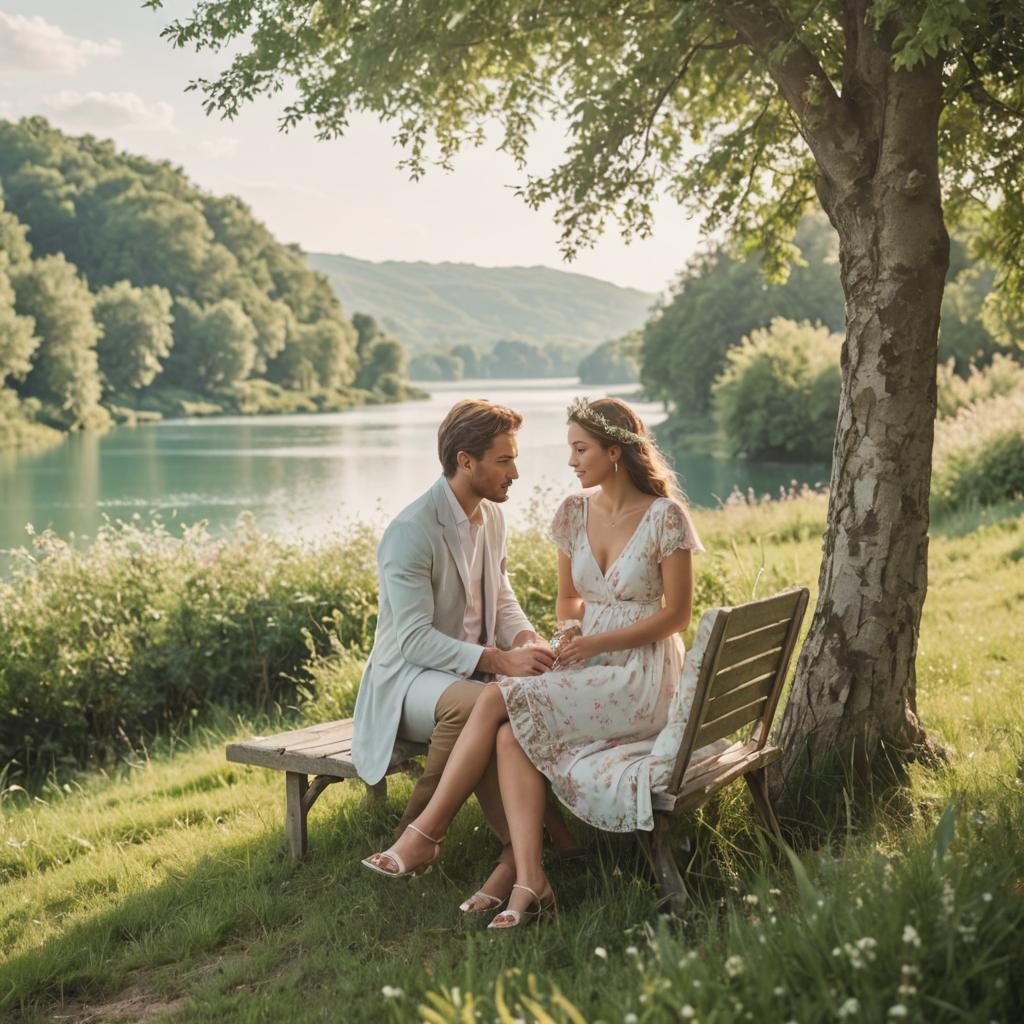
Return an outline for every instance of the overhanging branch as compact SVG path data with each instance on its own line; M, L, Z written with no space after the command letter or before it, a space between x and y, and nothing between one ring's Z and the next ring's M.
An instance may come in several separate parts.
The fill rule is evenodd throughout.
M858 135L857 126L818 59L799 38L795 26L769 4L727 3L720 8L722 18L737 31L746 44L761 61L796 117L802 134L823 171L831 176L845 176L852 172L849 142Z

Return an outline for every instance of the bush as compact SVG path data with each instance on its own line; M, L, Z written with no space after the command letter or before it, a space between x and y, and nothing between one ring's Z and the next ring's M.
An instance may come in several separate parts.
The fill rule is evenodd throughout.
M831 454L836 425L840 390L839 352L842 338L823 327L775 317L768 328L754 331L727 354L727 366L713 386L715 415L733 456L787 460L827 460Z
M937 379L937 413L940 418L952 416L973 403L1012 393L1017 390L1024 389L1024 367L1007 355L996 353L987 367L980 368L975 364L970 364L965 377L957 374L953 358L939 365Z
M103 528L88 552L74 550L49 533L38 538L36 554L22 553L14 582L0 587L0 764L15 760L26 775L110 760L119 750L157 733L186 727L217 707L251 711L268 710L294 699L310 649L327 651L332 633L343 648L364 654L371 644L378 609L373 536L365 529L321 548L305 548L262 534L243 519L229 539L213 542L198 527L173 538L160 523L146 528L122 524Z
M1024 495L1024 389L964 407L956 416L937 422L933 464L932 507L938 513L962 509L970 505L989 505Z
M161 523L106 525L86 552L73 549L49 532L37 538L34 552L18 551L13 582L0 586L0 767L15 761L14 774L35 782L45 773L108 763L150 738L219 717L220 710L277 714L284 706L301 704L303 717L324 720L351 716L362 668L373 640L377 614L376 536L364 526L320 548L304 547L261 533L244 516L227 539L213 541L198 527L173 537ZM541 525L548 517L537 502L533 526L510 536L509 555L513 585L527 615L544 636L553 633L557 575L555 552ZM694 606L701 609L743 597L728 584L729 572L716 556L698 564Z

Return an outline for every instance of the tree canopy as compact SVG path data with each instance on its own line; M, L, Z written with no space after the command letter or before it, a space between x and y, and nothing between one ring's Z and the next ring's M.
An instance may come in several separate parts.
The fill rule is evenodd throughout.
M831 116L851 151L865 139L849 100L849 88L866 88L847 52L861 25L885 33L894 70L912 70L942 55L941 173L948 221L984 213L975 246L998 269L1000 284L1013 291L1022 281L1020 224L1024 218L1022 167L1024 107L1024 8L1011 0L969 0L957 3L790 0L772 6L732 0L603 3L587 0L554 7L521 2L453 7L435 0L367 5L343 0L280 0L254 5L244 0L203 3L164 30L174 45L233 52L223 72L197 81L208 112L234 118L246 102L288 86L294 94L281 115L286 128L308 120L323 139L343 134L353 113L366 109L390 121L405 152L402 163L415 178L432 165L449 167L460 148L482 144L491 123L500 125L500 144L525 168L531 136L539 120L557 117L569 126L566 159L544 175L528 175L519 192L533 207L554 203L564 250L570 255L594 241L612 217L628 237L651 232L654 198L666 192L700 217L706 234L727 226L738 252L760 252L768 274L784 275L793 251L791 241L800 218L814 200L819 161L842 162L843 147L817 152L807 127Z
M925 593L938 327L950 251L948 224L970 224L974 251L994 267L999 322L1021 317L1013 301L1024 280L1024 9L1017 0L785 0L771 4L746 0L625 0L611 5L585 0L566 5L482 2L456 9L434 0L363 4L351 0L224 0L202 3L165 30L176 45L231 52L221 73L197 83L209 112L234 117L245 102L289 89L282 125L309 121L324 139L343 133L353 113L367 110L392 123L413 177L432 163L450 167L459 148L482 143L496 122L501 146L525 167L530 138L541 118L567 124L566 158L553 168L525 177L519 192L534 207L551 204L567 255L594 240L612 218L628 238L651 231L655 198L667 192L699 216L706 233L726 228L736 253L759 252L768 277L785 277L798 222L812 204L820 203L839 238L839 268L847 312L840 399L818 600L782 725L787 771L806 753L813 761L849 754L864 774L878 750L925 751L928 740L917 716L915 660Z

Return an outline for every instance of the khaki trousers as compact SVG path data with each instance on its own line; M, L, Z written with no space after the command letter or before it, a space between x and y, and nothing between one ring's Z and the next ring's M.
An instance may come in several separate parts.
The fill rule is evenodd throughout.
M416 783L395 834L396 839L427 805L434 793L456 741L466 723L477 699L484 690L480 682L461 680L451 684L441 695L437 702L435 712L435 725L431 736L422 774ZM474 791L487 824L503 845L509 843L509 833L500 793L496 755L492 755L484 774Z

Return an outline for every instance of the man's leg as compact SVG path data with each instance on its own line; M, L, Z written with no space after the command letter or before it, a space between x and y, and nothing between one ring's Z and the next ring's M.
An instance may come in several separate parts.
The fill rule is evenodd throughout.
M416 784L395 833L396 841L409 823L423 811L435 791L452 749L485 685L471 680L460 680L447 687L438 700L435 709L435 726L431 735L423 772ZM488 765L475 790L481 809L488 824L503 845L509 842L508 829L500 796L496 757L492 756Z

